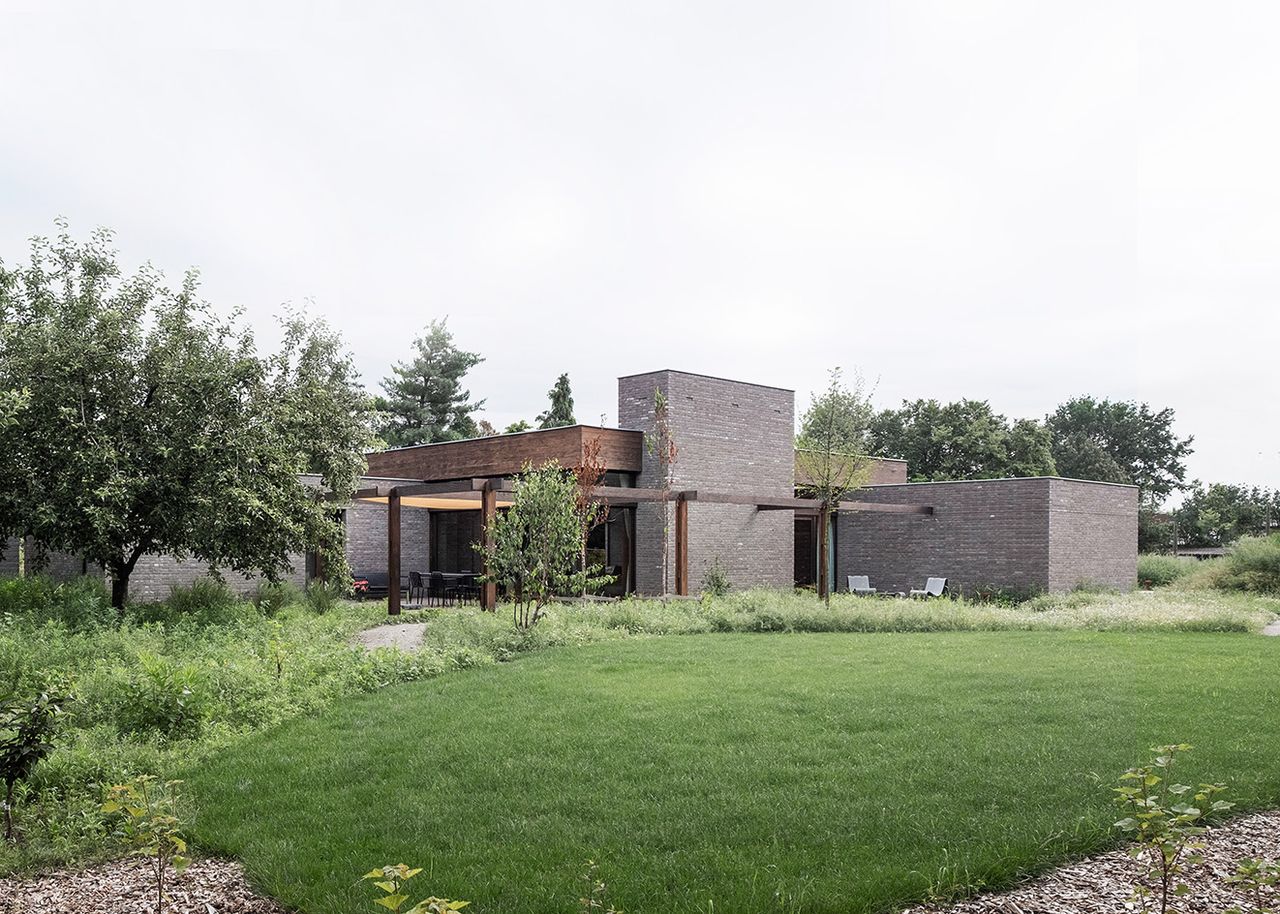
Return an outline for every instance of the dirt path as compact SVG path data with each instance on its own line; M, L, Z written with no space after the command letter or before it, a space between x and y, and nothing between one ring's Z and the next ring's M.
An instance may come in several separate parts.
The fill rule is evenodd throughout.
M1264 628L1262 633L1267 636L1275 636L1280 637L1280 620L1276 620L1269 624Z
M415 650L422 645L427 623L406 623L395 625L382 625L357 633L356 639L369 650L380 648L392 648L407 652Z

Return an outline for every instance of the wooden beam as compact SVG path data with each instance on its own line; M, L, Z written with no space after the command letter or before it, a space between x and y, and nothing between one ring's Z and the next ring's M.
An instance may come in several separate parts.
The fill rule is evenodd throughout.
M817 500L793 497L779 497L742 494L709 492L695 490L684 493L688 500L706 503L752 506L759 508L781 510L792 509L817 508L818 504Z
M595 486L592 490L593 495L600 500L616 505L640 502L651 502L670 501L672 496L670 492L665 493L659 489L638 488L611 486Z
M677 596L687 596L689 591L688 568L688 500L683 492L676 494L675 513L675 591Z
M496 518L497 487L496 480L483 488L481 495L482 525L482 538L485 550L482 569L485 579L481 589L481 610L496 611L496 582L491 579L492 569L488 556L494 547L493 523Z
M387 537L388 551L388 615L399 615L401 610L400 566L401 562L401 526L400 495L394 490L389 494L387 503L388 533Z

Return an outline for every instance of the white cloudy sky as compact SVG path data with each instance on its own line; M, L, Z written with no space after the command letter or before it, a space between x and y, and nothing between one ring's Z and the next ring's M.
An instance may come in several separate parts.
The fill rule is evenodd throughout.
M0 0L0 257L11 263L62 214L78 233L110 225L126 264L150 259L174 275L196 264L215 303L240 306L264 329L282 301L307 301L345 335L368 382L377 382L429 318L447 315L460 343L488 356L470 381L496 425L537 414L557 373L571 372L580 420L614 422L616 375L670 367L795 388L801 406L832 364L877 378L881 406L911 397L985 398L1010 416L1040 416L1076 393L1144 400L1177 410L1179 431L1197 436L1190 474L1205 479L1280 485L1280 309L1280 56L1274 52L1280 9L1272 4L946 2L704 3L70 3Z

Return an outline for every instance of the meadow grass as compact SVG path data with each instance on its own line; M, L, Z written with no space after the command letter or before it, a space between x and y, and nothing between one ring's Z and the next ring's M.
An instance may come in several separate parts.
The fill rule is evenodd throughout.
M1125 768L1146 758L1151 745L1193 742L1185 777L1228 781L1242 809L1280 804L1280 679L1275 675L1280 639L1170 632L1015 631L990 633L726 635L694 638L637 638L551 651L517 662L382 690L241 741L185 773L199 806L195 836L203 849L237 855L267 891L311 914L341 914L370 909L359 875L374 866L403 861L426 869L416 881L421 892L472 900L476 914L576 911L583 861L596 859L616 905L633 912L877 912L921 898L1007 883L1021 874L1110 843L1110 786Z

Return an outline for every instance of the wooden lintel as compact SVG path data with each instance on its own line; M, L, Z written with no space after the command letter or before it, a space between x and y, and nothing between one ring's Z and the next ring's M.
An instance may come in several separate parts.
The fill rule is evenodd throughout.
M637 488L610 486L595 486L592 490L593 495L600 500L614 504L624 504L632 502L649 502L674 501L676 493L657 489Z

